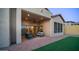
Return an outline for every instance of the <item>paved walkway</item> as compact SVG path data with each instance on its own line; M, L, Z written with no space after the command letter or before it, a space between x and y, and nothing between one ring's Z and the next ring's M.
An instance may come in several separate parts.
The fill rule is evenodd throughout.
M51 43L59 40L63 38L64 38L64 36L61 36L57 37L40 37L34 38L30 40L27 40L22 43L18 45L13 45L8 48L9 51L30 51L37 48L44 46Z

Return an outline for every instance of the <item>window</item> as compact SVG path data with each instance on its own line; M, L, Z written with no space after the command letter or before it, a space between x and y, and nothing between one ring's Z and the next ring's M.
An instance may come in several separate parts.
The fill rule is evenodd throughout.
M57 28L57 24L58 23L54 22L54 33L57 33L58 32Z
M61 23L60 26L61 24L60 28L60 32L63 32L63 25Z
M61 33L63 29L62 27L63 27L61 23L54 22L54 33Z
M58 23L58 32L62 32L61 31L60 27L61 29L60 24L61 23Z

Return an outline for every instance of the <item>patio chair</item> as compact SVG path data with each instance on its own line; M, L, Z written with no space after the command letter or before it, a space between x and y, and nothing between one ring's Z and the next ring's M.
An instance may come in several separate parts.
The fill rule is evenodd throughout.
M44 32L37 32L37 34L36 35L40 37L43 37L44 36Z

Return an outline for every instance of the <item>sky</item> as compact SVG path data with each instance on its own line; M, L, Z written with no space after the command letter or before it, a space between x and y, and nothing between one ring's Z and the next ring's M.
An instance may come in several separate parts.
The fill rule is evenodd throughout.
M79 22L79 8L49 8L49 9L52 13L53 15L60 14L62 15L65 20L66 21L70 21Z

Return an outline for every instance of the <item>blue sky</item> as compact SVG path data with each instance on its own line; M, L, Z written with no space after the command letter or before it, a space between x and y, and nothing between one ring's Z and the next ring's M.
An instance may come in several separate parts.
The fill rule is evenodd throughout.
M49 8L49 9L52 13L53 15L60 14L62 15L66 22L67 21L72 21L79 22L79 8Z

